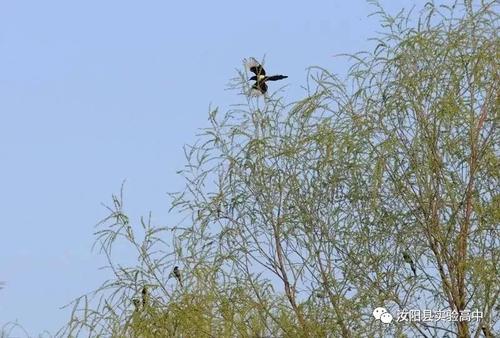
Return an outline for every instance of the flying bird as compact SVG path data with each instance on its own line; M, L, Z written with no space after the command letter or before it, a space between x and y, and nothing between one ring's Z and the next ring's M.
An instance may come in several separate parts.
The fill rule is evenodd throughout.
M173 273L176 278L179 282L180 286L183 287L183 286L180 270L178 266L175 266L173 270Z
M279 75L267 76L265 71L262 65L254 58L250 56L250 58L244 60L245 65L251 72L255 74L248 80L256 82L252 86L252 94L257 95L266 93L268 88L266 81L276 81L284 79L288 77L284 75Z

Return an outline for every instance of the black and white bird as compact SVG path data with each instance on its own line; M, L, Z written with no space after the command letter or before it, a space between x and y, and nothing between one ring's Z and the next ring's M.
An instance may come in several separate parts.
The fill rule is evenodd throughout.
M173 273L175 277L178 281L181 287L183 287L183 286L180 270L178 266L175 266L173 270Z
M257 95L266 93L268 88L266 81L276 81L285 79L289 76L281 75L267 76L265 71L262 65L254 58L250 57L249 59L245 59L244 62L245 66L249 69L249 71L255 74L248 80L256 82L252 86L252 90L251 95Z

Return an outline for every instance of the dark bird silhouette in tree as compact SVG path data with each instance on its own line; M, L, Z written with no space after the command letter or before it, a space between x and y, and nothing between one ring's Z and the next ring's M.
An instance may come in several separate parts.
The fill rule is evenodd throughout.
M173 273L175 277L178 281L181 287L183 287L183 286L180 270L178 266L175 266L173 270Z
M148 304L148 292L146 286L144 286L141 293L142 293L142 304L143 308L147 308L146 307Z
M412 270L415 277L416 277L416 268L415 264L410 255L407 251L404 251L403 254L403 258L405 262L409 264Z
M482 328L482 330L485 336L485 338L493 338L494 336L490 329L485 325L483 325Z
M288 78L288 76L282 75L277 75L267 76L265 71L262 65L254 58L250 56L250 58L244 60L245 65L251 72L255 74L248 80L256 82L252 86L252 93L250 93L254 95L265 94L268 88L266 81L276 81Z

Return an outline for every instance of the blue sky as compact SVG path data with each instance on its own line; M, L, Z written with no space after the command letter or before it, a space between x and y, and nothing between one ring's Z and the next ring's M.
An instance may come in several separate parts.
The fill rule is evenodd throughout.
M105 278L105 273L97 268L103 265L103 259L92 251L94 225L107 214L101 203L110 201L111 194L118 192L122 181L126 179L126 204L133 220L152 211L154 222L166 224L176 218L168 214L169 202L166 192L180 190L183 183L175 173L184 163L182 145L195 142L197 129L207 126L209 104L225 109L242 100L235 92L224 90L245 56L266 57L266 66L273 72L287 74L286 86L291 100L300 98L306 79L306 66L318 65L335 72L346 72L347 62L331 55L368 49L374 44L367 41L379 28L376 18L367 16L374 10L365 0L307 1L140 1L5 1L0 1L0 280L7 283L0 293L0 325L17 320L32 336L47 330L53 333L68 320L69 312L59 308L74 298L98 286ZM415 1L399 0L388 7L392 12L402 7L410 8Z

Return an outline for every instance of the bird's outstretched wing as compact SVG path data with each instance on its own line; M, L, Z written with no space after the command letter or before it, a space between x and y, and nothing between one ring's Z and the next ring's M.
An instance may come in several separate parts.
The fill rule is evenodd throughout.
M288 78L288 76L282 75L272 75L274 76L270 76L266 78L266 80L271 81L276 81Z
M257 76L264 75L266 74L264 69L260 63L253 57L251 57L247 59L244 59L244 63L247 68Z

